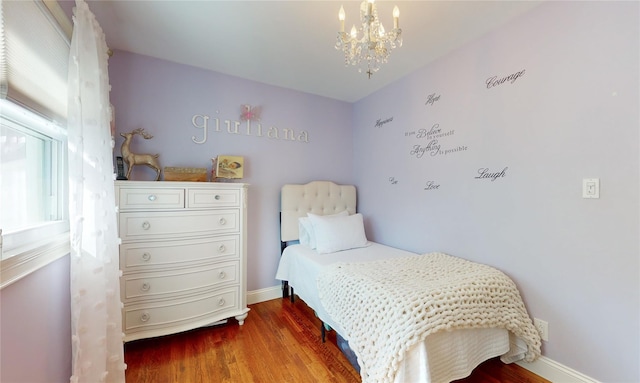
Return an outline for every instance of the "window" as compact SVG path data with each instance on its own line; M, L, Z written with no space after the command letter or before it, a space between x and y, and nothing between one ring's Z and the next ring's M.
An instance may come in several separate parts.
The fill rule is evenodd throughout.
M48 262L68 252L67 185L66 170L66 135L65 130L27 110L19 107L6 100L0 100L0 214L2 277L0 282L2 286L23 275L21 269L15 270L11 265L23 267L24 261L51 250L58 251L43 258L37 262ZM18 275L11 275L13 271L21 271Z
M44 121L40 121L34 116L29 117L25 110L23 117L19 115L12 118L5 112L0 117L0 141L1 145L0 160L2 165L0 169L2 184L0 199L3 208L0 214L0 226L6 234L36 225L40 225L49 222L61 220L63 216L60 202L61 170L63 147L62 136L54 131L49 133L48 124ZM3 112L8 106L2 105Z
M71 24L57 2L38 0L0 1L0 288L69 253L69 235L66 163L67 152L66 137L67 81Z
M18 107L5 100L0 100L0 164L0 228L4 237L2 259L8 256L15 250L36 242L41 238L58 234L67 230L65 200L64 155L66 151L64 130L28 111Z

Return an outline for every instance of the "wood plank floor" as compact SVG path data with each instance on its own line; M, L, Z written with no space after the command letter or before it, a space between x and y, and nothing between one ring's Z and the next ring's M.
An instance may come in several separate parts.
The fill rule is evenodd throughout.
M204 328L173 335L125 343L126 381L130 383L186 383L263 382L268 383L293 382L298 383L333 382L342 383L361 382L360 377L336 346L334 333L329 331L326 343L320 341L320 322L302 300L297 299L293 305L288 299L277 299L248 306L252 309L242 327L233 318L228 324ZM477 367L471 376L455 383L549 383L517 365L505 365L495 358Z

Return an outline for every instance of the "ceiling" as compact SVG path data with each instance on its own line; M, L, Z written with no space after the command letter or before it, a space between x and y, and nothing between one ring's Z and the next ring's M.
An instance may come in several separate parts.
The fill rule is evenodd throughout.
M359 73L355 67L344 66L344 56L334 48L339 24L337 16L340 6L344 5L346 13L345 29L349 30L352 24L358 24L359 1L193 1L141 0L137 1L89 0L88 4L105 32L108 46L113 50L122 50L189 65L264 83L350 102L354 102L391 83L496 27L540 4L540 1L408 1L380 0L376 2L380 19L390 30L392 23L392 11L394 4L400 8L400 25L404 41L403 46L392 51L389 62L370 78L364 73ZM62 0L62 7L69 9L73 3Z

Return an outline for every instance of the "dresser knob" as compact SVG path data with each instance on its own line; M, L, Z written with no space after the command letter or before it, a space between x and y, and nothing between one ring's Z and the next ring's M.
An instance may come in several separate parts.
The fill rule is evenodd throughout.
M150 227L150 223L147 221L146 221L142 223L142 227L144 230L148 230Z
M141 286L141 290L145 292L149 291L150 289L151 288L149 283L148 282L144 282Z
M225 305L226 303L224 299L225 298L220 298L218 304L221 307Z
M226 220L225 218L220 218L219 222L221 226L222 225L225 225L227 221Z
M221 196L219 195L215 195L214 199L216 200L220 200L221 198Z
M150 317L150 314L148 312L144 312L141 316L140 319L142 322L146 322L149 321Z
M219 253L224 253L226 249L225 245L223 244L219 246Z
M225 279L226 277L226 273L223 271L222 270L219 274L219 279Z
M150 253L146 252L142 254L141 258L145 261L149 261L151 257Z
M148 200L151 201L155 201L157 198L157 196L152 194L148 196Z

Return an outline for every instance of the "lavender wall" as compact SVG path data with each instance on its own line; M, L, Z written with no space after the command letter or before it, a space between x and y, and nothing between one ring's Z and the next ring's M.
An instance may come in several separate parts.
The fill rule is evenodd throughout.
M550 341L543 344L544 355L604 382L638 382L639 349L639 187L638 2L557 2L546 4L358 103L352 105L119 51L110 59L111 97L116 108L117 131L122 132L142 127L156 136L148 141L137 139L133 147L137 151L159 153L162 166L209 166L210 157L220 154L244 155L247 163L245 182L250 183L249 236L249 291L277 285L273 277L279 256L277 219L280 187L284 183L326 179L358 185L360 210L365 214L369 238L418 252L443 251L497 266L515 279L532 315L549 321ZM71 363L68 256L0 291L1 382L41 382L69 380ZM202 138L202 131L191 126L193 114L208 114L212 119L238 121L243 103L262 107L262 126L309 132L309 143L211 131L205 144L195 144L190 137ZM601 199L581 199L581 180L588 177L601 178ZM423 148L435 138L445 154L417 156L409 154L416 144ZM486 89L485 81L494 75L501 78L525 70L517 80ZM496 180L476 179L479 168L487 168L498 176ZM436 123L441 132L426 139L417 137L420 129L430 130ZM148 171L135 171L133 179L150 179Z
M276 87L117 50L109 63L110 81L112 86L111 99L116 111L116 129L118 133L143 128L154 136L150 141L137 136L130 147L136 153L160 153L160 166L197 167L211 168L211 158L217 155L244 155L245 166L243 182L249 183L248 234L248 291L276 286L279 282L274 279L280 253L279 232L279 201L280 189L284 183L304 183L317 179L329 179L343 184L352 181L352 157L351 104ZM241 106L246 104L261 108L260 121L252 121L247 134L248 123L241 119ZM193 115L209 115L209 127L206 142L198 144L204 140L204 130L193 126ZM133 170L131 180L149 180L155 174L147 168ZM283 138L285 128L295 132L293 140ZM117 135L115 154L119 156L122 137ZM196 118L196 126L202 126L202 118ZM258 124L262 125L262 136L259 135ZM216 118L219 122L220 131L216 131ZM231 134L225 121L229 121ZM236 134L236 121L240 125Z
M544 5L354 105L354 178L359 190L359 207L367 219L368 236L378 241L419 252L440 251L497 266L517 281L531 314L549 322L550 341L543 343L543 355L604 382L638 382L639 338L639 222L639 6L637 2L552 2ZM601 199L582 199L582 178L601 178ZM505 82L486 81L496 75L498 80L513 75Z
M67 382L71 374L71 326L69 280L69 257L65 256L49 265L6 287L0 291L0 381L4 383L28 383Z

